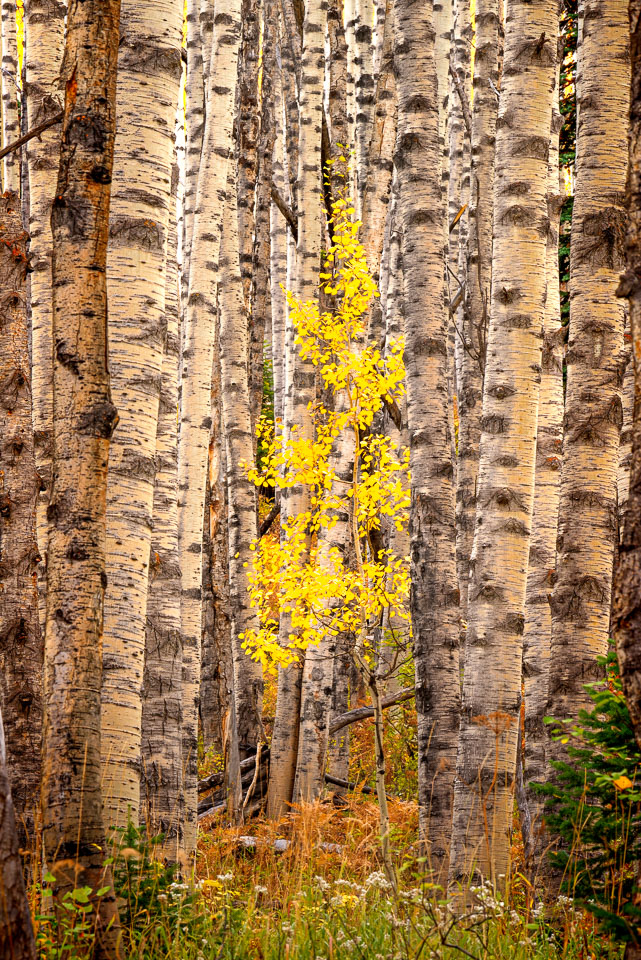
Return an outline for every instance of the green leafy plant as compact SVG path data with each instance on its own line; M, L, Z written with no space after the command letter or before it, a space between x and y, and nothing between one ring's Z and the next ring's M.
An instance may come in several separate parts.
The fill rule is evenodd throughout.
M641 860L641 752L636 743L619 676L614 649L601 660L606 676L605 681L586 685L594 708L581 711L577 722L555 723L553 736L567 745L568 761L553 763L555 780L538 788L546 795L546 823L551 835L560 839L559 847L549 854L551 863L563 874L562 891L599 919L602 930L618 941L641 944L641 907L637 902L636 864Z

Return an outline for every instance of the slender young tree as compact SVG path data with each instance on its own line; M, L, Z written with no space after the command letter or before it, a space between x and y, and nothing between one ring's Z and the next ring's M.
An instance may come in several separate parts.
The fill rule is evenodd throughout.
M111 399L107 363L107 310L106 265L116 114L116 79L119 33L120 0L72 0L68 13L62 79L66 93L58 179L52 211L53 260L52 269L54 378L53 409L53 485L48 515L50 528L47 579L42 798L44 851L55 877L54 896L62 911L62 896L74 888L88 886L97 921L96 957L112 959L121 956L119 923L109 868L103 863L105 838L102 817L100 754L100 694L102 671L102 619L105 585L105 536L107 473L110 439L118 417Z
M587 0L579 5L579 35L577 69L577 129L576 194L573 211L570 284L570 325L566 357L567 379L557 547L556 580L552 596L552 631L548 714L559 719L576 716L579 709L590 702L583 685L602 675L596 656L606 653L609 633L613 560L618 537L617 508L617 459L622 416L621 388L624 365L624 302L615 296L622 261L625 217L623 206L626 177L627 116L629 101L628 19L625 4L612 0L603 4ZM552 757L563 755L564 745L550 739L549 752Z
M297 261L295 295L300 302L312 301L317 294L321 239L321 206L320 202L322 103L326 0L308 0L305 11L301 75L297 210L298 214ZM298 663L279 671L277 704L270 758L270 777L268 807L271 817L281 817L292 797L297 753L301 682L301 669ZM315 395L315 371L310 361L302 359L294 342L294 331L289 326L286 343L286 385L284 435L285 447L297 439L310 440L312 435L312 422L309 406ZM287 518L309 510L309 489L300 484L281 493L281 521L283 536L287 536ZM286 639L290 632L288 615L283 614L280 623L281 636Z
M558 14L556 0L538 0L531 4L509 3L506 16L507 32L497 127L494 191L494 244L491 305L484 387L477 502L477 517L469 591L462 709L455 792L451 879L465 882L476 873L501 886L508 871L521 690L522 637L534 488L536 433L541 371L546 275L547 193L550 132L557 63Z
M103 797L106 828L126 826L128 818L137 823L140 803L141 699L145 646L151 529L153 510L156 442L165 324L165 271L171 203L171 183L181 66L182 6L180 0L161 0L152 4L136 0L123 0L118 61L117 125L120 131L115 148L108 258L109 284L109 360L113 397L120 415L110 452L107 518L107 587L105 596L102 707Z
M18 834L9 778L7 751L1 710L0 712L0 888L2 892L0 899L0 955L15 960L36 960L36 948L31 916L24 881L22 861L20 854Z
M629 115L629 160L626 195L627 223L625 250L625 269L616 295L629 298L631 339L635 386L631 471L629 496L618 563L615 572L613 595L613 634L616 642L620 673L637 741L641 745L641 606L639 602L641 595L641 293L641 0L631 0L629 7L631 77Z
M428 3L417 9L412 0L397 0L395 7L395 56L398 96L398 125L395 158L399 192L398 213L402 234L404 286L403 290L407 399L411 465L410 549L412 586L410 600L413 632L418 724L419 799L420 832L436 875L447 872L459 712L459 632L458 589L456 579L454 511L447 385L447 310L444 287L442 222L446 215L442 188L435 50L435 19Z
M33 828L41 771L42 683L43 640L39 620L36 578L39 556L36 538L36 506L40 483L35 468L26 300L27 256L27 237L21 222L20 199L17 193L4 193L0 198L0 286L3 292L0 307L0 594L0 697L6 722L11 733L6 760L22 844Z
M41 582L41 623L44 628L44 581L48 546L47 513L51 484L52 426L53 385L51 259L52 255L51 206L55 192L59 158L60 127L52 127L26 145L26 151L29 185L30 289L33 414L36 464L42 483L38 505L37 532L39 551L44 561L40 569ZM30 0L25 9L25 97L28 128L33 128L60 110L61 102L58 83L64 47L66 0Z
M251 608L248 576L253 547L257 533L256 488L247 475L248 466L253 463L253 442L250 405L248 324L243 294L236 195L236 178L233 172L229 175L221 246L219 299L220 307L220 338L221 394L227 470L228 532L231 629L230 641L233 656L236 715L239 747L242 754L253 753L262 737L262 705L263 685L262 666L247 655L242 647L242 634L255 626L257 613Z
M13 143L20 135L20 124L18 102L18 57L16 33L16 0L3 0L1 7L2 67L1 85L2 97L2 134L3 146ZM3 192L19 192L20 174L20 151L12 151L3 159Z
M193 226L189 272L189 292L185 317L179 433L179 487L178 516L179 553L182 579L181 596L181 624L183 644L183 764L185 772L185 846L190 853L195 849L197 825L197 755L202 599L202 553L205 491L211 423L211 383L215 330L211 319L216 307L216 288L221 230L230 155L240 33L240 0L225 0L215 18L208 81L207 108Z

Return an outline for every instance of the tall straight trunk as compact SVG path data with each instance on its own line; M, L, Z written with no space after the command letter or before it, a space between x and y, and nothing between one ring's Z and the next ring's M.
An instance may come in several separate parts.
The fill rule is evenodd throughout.
M628 322L625 336L625 371L623 375L622 394L622 423L620 439L617 478L618 535L619 544L622 540L628 503L632 457L634 404L634 364L630 340L631 336Z
M366 181L362 203L363 228L361 234L368 268L376 284L380 289L385 228L390 204L394 146L396 139L397 115L397 100L393 53L394 40L392 6L391 1L384 28L381 64L377 79L373 121L371 127L371 141L369 147ZM374 298L370 307L368 338L370 342L382 342L384 336L382 311L379 298Z
M125 827L129 818L137 824L140 804L141 700L145 645L151 533L153 510L156 443L165 323L165 270L170 213L176 114L180 84L182 8L180 0L161 0L152 4L136 0L123 0L118 58L117 121L121 134L116 140L108 254L109 286L109 360L113 398L119 412L119 423L111 445L107 505L107 584L104 614L102 713L103 795L105 827Z
M211 422L211 379L214 350L214 325L211 318L216 308L216 287L220 238L232 136L233 112L240 33L240 0L225 0L214 25L206 117L193 228L189 276L189 288L185 326L179 437L179 553L182 579L181 596L181 626L183 637L183 765L185 772L185 846L189 852L195 850L197 827L197 755L202 599L202 572L203 512Z
M496 126L498 105L499 53L501 29L498 0L478 0L475 12L475 28L472 117L471 122L471 176L468 218L468 250L465 303L463 316L461 365L457 396L459 418L456 521L457 525L457 565L461 598L461 611L465 619L467 609L471 554L476 513L483 384L487 331L490 308L490 288L492 273L492 235Z
M219 299L220 303L220 351L223 428L227 469L228 533L231 634L238 743L242 755L246 756L255 750L261 738L263 685L262 666L251 658L242 648L241 634L256 627L257 614L251 605L248 574L257 533L256 488L247 475L247 465L253 463L253 443L248 375L249 340L239 256L239 237L235 175L229 176L221 246Z
M287 260L288 228L285 220L276 205L272 203L270 209L270 272L271 294L271 316L272 330L271 335L274 402L274 412L277 433L281 431L284 411L285 341L287 306L283 288L287 282ZM282 85L281 81L282 71L280 47L279 43L275 68L274 87L274 119L275 133L272 163L272 176L274 186L283 197L288 196L289 184L284 171L285 125Z
M0 887L2 894L0 901L0 955L15 960L36 960L36 948L30 910L26 893L18 833L9 777L8 760L3 723L2 712L0 709Z
M552 596L552 635L548 713L556 718L576 717L578 710L590 702L583 685L602 676L596 657L606 652L609 633L613 563L617 536L617 458L622 417L621 386L623 368L624 302L615 296L622 261L625 214L623 204L626 175L627 114L629 102L628 24L625 4L618 0L584 0L579 7L579 38L577 60L577 134L576 189L572 226L569 341L566 355L567 379L555 584ZM565 755L563 745L550 739L549 752L552 758Z
M55 192L59 158L60 127L54 126L26 144L29 188L30 286L32 364L32 392L36 466L42 482L37 515L37 533L39 552L44 561L39 571L41 602L41 623L44 628L45 575L48 543L47 510L51 486L53 391L51 259L52 255L51 206ZM28 128L34 127L60 110L60 93L58 84L64 44L66 0L30 0L25 9L25 97Z
M261 18L262 0L242 0L242 33L239 57L236 124L237 133L234 139L237 153L238 179L238 208L240 260L245 304L249 305L252 279L252 254L255 223L254 219L255 197L258 169L258 144L260 129L259 84Z
M619 559L615 572L612 619L621 677L637 742L641 745L641 607L638 600L641 595L641 0L631 0L629 7L631 76L629 120L629 161L626 196L627 218L625 268L616 295L629 298L629 313L634 371L634 413L629 495Z
M185 130L186 140L181 279L181 314L186 315L189 288L189 278L194 221L205 118L205 101L203 77L203 53L200 29L200 0L187 0L186 13L186 43L187 65L185 89ZM184 328L181 332L181 349L184 332Z
M11 733L6 760L22 844L31 841L41 772L41 744L43 639L39 622L36 570L40 559L36 539L36 505L40 485L35 466L31 401L26 298L27 257L26 248L27 236L22 227L19 195L5 192L0 199L0 286L3 291L0 326L0 556L0 700L4 717Z
M343 0L343 19L347 52L346 97L346 105L349 137L347 145L353 153L350 175L350 195L355 198L357 194L356 130L356 83L358 72L358 57L356 43L357 11L357 0Z
M348 184L347 158L349 146L349 130L347 110L347 47L342 19L342 7L339 0L328 0L327 26L328 40L325 72L328 89L328 120L331 158L332 164L329 172L332 202L345 195Z
M142 790L147 822L154 834L164 833L164 854L173 861L177 859L182 840L182 656L180 626L180 569L178 559L177 502L177 424L176 420L179 341L179 320L176 203L178 169L175 163L172 172L172 191L166 259L164 309L165 329L155 455L156 466L153 505L153 528L151 541L149 583L146 612L145 658L142 692Z
M470 580L462 711L455 791L451 879L466 881L474 872L501 886L508 871L521 690L522 638L534 487L537 419L540 387L546 279L548 161L553 98L557 65L558 18L556 0L539 0L526 6L510 0L506 17L506 48L497 126L494 196L494 246L491 307L483 398L483 411L478 480L478 511ZM524 101L522 91L527 87L529 97Z
M54 369L53 416L53 481L50 506L45 657L42 799L44 853L56 878L53 895L62 914L64 894L86 885L97 919L95 956L111 960L121 955L118 917L109 866L105 865L101 793L100 695L102 674L102 626L105 585L105 546L107 471L110 441L118 416L110 394L107 361L107 310L106 265L116 117L116 80L119 36L120 0L88 0L70 5L61 78L65 91L59 171L52 212L53 259L52 264ZM105 885L106 896L95 895Z
M442 190L436 62L435 15L427 4L418 9L412 0L397 0L395 7L395 56L398 96L398 126L395 159L399 190L398 213L402 239L406 379L411 471L410 552L412 585L410 599L413 634L418 725L419 829L435 876L447 876L459 711L459 620L455 557L454 503L447 384L447 313L443 266L443 221L445 217L445 195Z
M551 637L551 613L549 599L554 579L559 498L564 405L563 388L563 329L561 325L558 248L560 212L563 200L560 186L559 163L559 135L562 121L555 96L550 139L547 206L549 222L546 256L546 286L541 381L536 446L535 489L529 556L523 643L523 675L525 702L523 770L529 811L530 835L524 835L527 856L531 863L541 835L542 798L530 785L545 782L546 734L544 724L547 704Z
M357 213L360 218L367 179L368 158L371 136L371 126L375 95L375 82L373 74L373 36L374 4L373 0L355 0L356 11L355 22L355 139L357 194L354 198Z
M302 302L313 300L317 294L321 239L321 207L320 203L322 102L326 0L309 0L305 11L301 73L297 208L298 214L297 264L294 294ZM281 817L292 797L297 753L301 670L298 663L279 671L278 693L270 759L270 776L268 806L270 817ZM286 385L284 435L285 446L291 443L294 432L297 440L311 440L313 427L309 406L315 398L315 370L310 361L301 359L291 329L286 344ZM287 538L287 520L308 512L310 503L309 487L301 484L281 492L281 517L282 537ZM280 636L286 640L290 632L290 616L281 612Z
M3 0L1 7L1 31L2 65L1 87L2 95L2 142L5 147L20 137L20 125L18 103L18 57L16 33L16 0ZM13 151L4 158L2 182L4 192L20 193L20 151Z

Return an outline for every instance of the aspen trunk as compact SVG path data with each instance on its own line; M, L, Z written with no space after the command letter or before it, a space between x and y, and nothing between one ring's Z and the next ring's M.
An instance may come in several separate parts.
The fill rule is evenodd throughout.
M620 439L617 478L618 534L618 544L622 540L629 495L632 454L634 406L634 365L630 341L631 335L629 328L625 332L625 371L623 375L622 396L622 425Z
M435 22L427 5L419 10L411 0L398 0L395 9L395 60L398 82L398 126L395 159L399 190L398 215L403 235L404 313L407 402L412 480L410 523L412 589L410 599L413 632L418 724L419 798L419 828L434 875L447 876L459 710L459 621L455 558L454 497L452 481L447 374L447 319L443 266L443 228L445 195L442 190L435 48Z
M241 637L245 631L256 628L257 616L250 603L248 574L257 533L256 488L247 475L247 466L253 463L253 443L248 376L249 356L248 330L239 257L239 237L235 175L229 176L221 246L219 299L220 303L220 351L223 428L226 451L227 476L229 573L231 622L230 642L233 656L235 702L238 743L242 758L255 750L262 737L262 707L263 685L262 667L243 651Z
M189 286L189 280L195 211L197 198L198 176L200 167L205 117L205 99L203 77L203 54L200 29L200 7L199 0L187 0L186 15L186 40L187 66L185 90L186 109L185 114L185 128L186 140L181 283L181 300L182 316L186 315ZM184 332L184 328L181 333L181 363Z
M320 206L322 101L325 21L325 0L309 0L305 13L301 72L297 210L298 216L297 262L295 295L302 303L314 299L317 291L321 240L321 210ZM279 671L278 694L270 758L270 776L268 806L270 816L276 818L282 815L292 798L298 742L298 726L300 706L300 668L294 664ZM286 345L286 385L284 436L285 446L291 442L293 428L297 439L312 440L312 422L309 406L315 397L315 371L312 362L301 360L290 329ZM281 516L282 536L287 538L287 519L305 513L309 508L309 488L299 485L281 492ZM280 634L286 639L290 631L290 617L281 613Z
M541 380L537 431L534 503L529 555L523 642L523 675L525 702L523 771L529 812L530 834L524 833L527 860L531 863L541 834L542 797L531 788L531 783L545 783L545 758L546 736L544 722L547 704L550 656L551 616L549 601L554 579L559 499L564 400L563 393L563 330L561 326L558 249L559 219L563 198L560 191L559 166L559 136L562 120L556 102L553 109L548 170L548 190L547 205L549 222L546 255L546 285Z
M31 916L26 894L16 821L9 778L7 751L5 741L2 714L0 710L0 887L2 894L0 901L0 955L15 960L36 960L36 949Z
M220 237L232 136L233 109L240 35L240 0L226 0L214 25L209 76L209 89L194 221L189 274L189 289L185 326L179 440L179 553L182 579L181 596L181 626L183 638L183 765L185 772L185 844L188 851L195 850L197 827L197 750L202 600L202 573L203 511L211 421L211 378L214 348L214 327L211 318L216 308L216 287Z
M641 0L631 0L629 7L631 72L629 127L629 163L626 196L627 219L625 272L616 293L629 299L630 326L635 385L632 451L629 497L613 591L613 634L616 642L620 673L637 742L641 744L641 619L639 600L641 593Z
M112 395L119 413L119 423L111 445L107 507L107 588L105 593L102 706L102 738L104 819L107 829L126 826L129 817L137 824L140 804L141 698L145 646L152 510L154 495L155 457L165 321L165 270L171 201L171 174L174 154L175 122L181 74L181 5L179 0L161 0L152 4L123 0L118 61L118 129L122 131L116 142L108 256L109 286L109 355Z
M556 582L552 596L552 635L548 713L556 718L576 717L579 709L591 703L583 685L603 675L595 658L606 652L609 633L612 574L617 534L617 459L622 418L621 385L623 369L624 302L615 296L622 261L625 214L622 206L626 175L627 113L629 102L628 24L626 6L618 0L602 3L586 0L579 5L579 37L577 67L577 129L576 196L573 210L570 291L570 322L567 354L567 380L557 548ZM552 758L564 756L564 745L550 739L549 752Z
M180 569L178 559L177 516L177 397L179 334L177 239L175 211L178 171L176 164L172 171L172 190L165 272L164 314L166 326L165 330L155 456L156 467L153 503L153 528L151 541L149 583L146 612L145 656L142 695L142 783L147 822L153 835L164 833L163 854L175 863L182 844L182 658L180 624Z
M271 318L272 328L271 337L274 393L274 413L277 434L281 431L284 412L285 339L287 307L284 289L287 282L287 261L288 227L280 211L273 202L270 208L270 271L271 293ZM280 45L277 56L279 60L275 68L274 89L274 99L275 107L274 116L275 134L272 163L272 178L275 189L284 197L288 197L289 183L285 176L284 163L285 131L285 123L281 77L282 73Z
M550 130L557 63L556 51L558 20L555 0L540 0L524 6L510 0L506 17L506 46L497 129L494 192L494 247L491 308L483 398L483 411L478 480L478 510L470 581L462 711L455 791L451 879L465 882L476 873L501 886L508 871L521 691L522 638L535 473L535 446L541 370L546 271L547 187ZM525 102L521 94L526 84L529 94Z
M43 641L39 621L36 571L40 559L36 539L36 505L40 485L35 466L31 402L26 295L27 258L26 249L27 236L22 227L18 193L5 193L0 199L0 287L3 291L0 326L0 549L0 702L11 735L6 758L22 846L31 841L41 772L41 742Z
M355 0L355 114L355 139L357 193L354 199L358 217L360 218L367 179L368 159L371 136L372 118L375 96L375 83L373 73L373 33L374 5L373 0Z
M234 141L237 149L239 246L244 300L249 306L252 278L252 257L254 230L255 197L258 169L258 144L260 128L259 89L259 66L261 15L262 0L242 0L242 11L241 15L242 33L239 57L236 124L237 132Z
M20 135L20 128L18 102L18 56L16 36L16 0L3 0L1 7L2 47L2 73L1 80L2 102L2 142L4 147L14 142ZM20 193L20 162L21 154L19 150L10 152L3 160L3 191Z
M89 887L97 921L96 957L112 959L121 956L119 926L109 867L103 864L105 839L102 818L100 752L100 695L102 671L102 619L105 585L105 538L107 471L110 439L118 417L111 399L107 363L107 311L106 266L116 113L116 83L120 0L87 0L70 6L62 74L65 92L59 172L52 212L53 259L52 270L54 368L53 419L53 481L50 506L46 620L42 798L44 851L56 881L53 894L61 912L64 893L82 886ZM106 886L108 893L97 899L96 890Z
M49 502L51 483L53 392L51 259L52 255L51 206L55 192L59 158L60 127L52 127L26 145L29 186L30 284L33 414L36 466L42 482L37 511L37 535L39 552L44 561L39 571L39 584L41 600L41 624L44 628L45 582L48 541L47 509ZM25 97L28 128L33 128L59 110L61 105L58 85L64 42L66 3L62 0L30 0L25 9Z
M468 252L466 276L466 291L462 334L461 375L457 390L459 425L457 475L457 565L461 599L461 613L466 618L470 572L469 566L476 514L483 385L492 270L492 231L496 126L498 103L496 91L499 80L499 43L501 31L498 0L478 0L475 12L475 27L473 97L471 124L471 177L468 225Z

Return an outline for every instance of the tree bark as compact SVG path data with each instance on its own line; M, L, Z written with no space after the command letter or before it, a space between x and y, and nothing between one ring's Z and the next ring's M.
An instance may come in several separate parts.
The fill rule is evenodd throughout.
M455 558L454 504L447 385L447 313L443 267L443 223L446 211L442 187L435 49L435 21L427 4L419 9L411 0L397 0L395 11L395 56L398 90L398 125L395 158L399 192L398 213L402 236L406 380L411 472L410 550L412 584L410 602L412 616L418 724L419 790L419 830L435 875L447 876L459 710L459 621Z
M175 164L172 171L172 196L166 257L164 306L165 330L155 454L155 476L149 580L146 614L145 657L142 691L142 789L146 819L151 835L164 834L163 854L175 863L182 845L182 657L180 623L180 568L178 560L177 505L177 426L176 420L179 340L179 319L176 202L178 168Z
M38 548L43 561L39 571L40 617L43 629L45 617L45 587L48 541L47 509L51 490L52 424L53 406L52 320L51 259L52 255L51 206L55 192L59 158L60 130L56 127L45 132L36 140L29 141L26 151L29 186L30 286L33 414L36 466L42 482L38 504L37 525ZM25 9L25 96L28 127L32 128L60 110L62 105L58 86L64 43L66 4L63 0L30 0Z
M227 182L227 171L232 143L233 110L240 36L240 0L226 0L214 25L206 116L193 229L189 274L189 290L185 323L179 439L179 497L178 510L179 552L182 578L181 619L183 638L183 768L185 772L185 846L190 853L195 849L197 826L197 758L202 600L202 552L205 490L211 422L211 381L215 333L212 318L216 308L216 287L221 229Z
M43 641L39 620L37 584L37 569L40 559L36 539L36 507L40 484L35 465L31 398L26 297L27 257L27 236L22 226L19 195L5 192L0 198L0 288L3 292L0 309L0 556L0 698L3 714L11 733L6 760L22 847L35 840L33 832L41 770L42 687Z
M30 911L26 894L15 813L13 805L7 765L8 760L3 727L2 714L0 710L0 887L2 891L0 902L0 955L15 960L36 960L36 949Z
M641 746L641 0L631 0L629 6L631 77L629 115L629 162L626 195L627 223L625 246L625 269L616 294L629 299L629 314L634 370L634 414L632 430L632 450L628 504L614 580L612 621L621 677L637 741Z
M478 478L477 518L470 579L462 711L455 791L451 879L465 883L476 873L501 887L508 872L521 691L522 639L535 472L535 446L540 384L544 317L546 244L548 230L547 189L550 130L557 63L558 10L555 0L538 0L528 5L511 2L506 15L507 34L497 129L494 192L494 245L491 308L483 398L483 411ZM524 102L522 91L527 86L528 96Z
M586 0L579 5L579 36L577 70L577 134L576 189L572 226L569 341L566 355L567 377L557 550L556 579L552 596L552 634L548 714L559 719L577 716L578 710L591 703L583 685L603 675L596 656L606 653L609 633L612 575L617 536L617 462L622 413L621 392L623 369L624 302L615 296L622 259L625 224L624 200L629 92L628 26L625 5L617 0L602 3ZM565 745L549 740L550 758L565 757Z
M123 0L118 58L117 113L118 136L115 149L108 256L109 286L109 361L113 398L120 415L110 451L107 511L107 588L105 593L102 702L102 743L104 820L107 830L138 822L140 799L140 766L143 675L154 490L156 443L165 328L165 282L176 116L182 68L180 55L182 12L180 0L160 0L151 4L137 0Z
M248 575L257 534L256 488L247 475L247 466L253 463L253 446L248 375L249 365L249 334L243 292L239 255L239 239L235 177L232 172L228 179L227 206L224 217L221 248L219 297L220 305L220 349L223 431L226 451L227 475L229 573L231 626L230 643L233 657L236 718L241 759L255 750L262 737L262 711L263 681L262 666L251 658L242 648L242 634L257 626L257 614L251 605Z
M481 427L483 382L492 272L492 226L494 195L494 172L499 73L499 53L501 29L498 0L478 0L475 13L475 27L473 93L471 128L471 176L468 224L468 251L465 295L461 341L460 381L457 388L457 402L459 419L456 516L457 530L457 564L463 619L467 614L470 572L469 565L472 548L477 501L479 450Z
M105 537L107 473L110 439L118 417L110 395L107 365L107 312L106 263L116 115L116 84L120 0L87 0L70 4L62 76L65 92L59 172L52 212L53 259L52 268L54 365L53 422L53 484L48 516L50 526L47 579L42 800L44 851L56 880L53 895L61 913L64 894L77 887L88 886L97 921L95 956L111 960L121 955L119 925L109 866L103 864L105 839L102 818L100 752L100 693L102 673L102 620L105 585ZM107 886L104 897L96 892Z
M19 138L20 130L18 99L18 57L16 33L16 0L3 0L1 8L2 44L2 73L1 80L2 102L2 145L6 146ZM3 163L3 191L20 193L20 152L11 152L5 156Z

